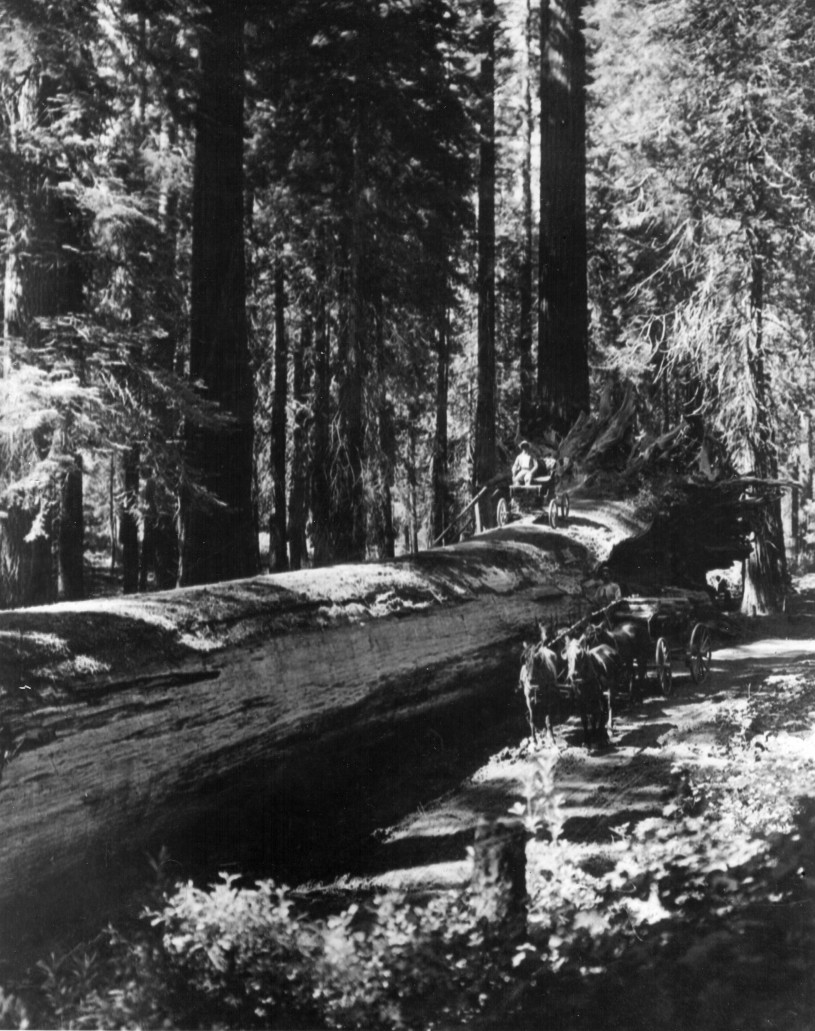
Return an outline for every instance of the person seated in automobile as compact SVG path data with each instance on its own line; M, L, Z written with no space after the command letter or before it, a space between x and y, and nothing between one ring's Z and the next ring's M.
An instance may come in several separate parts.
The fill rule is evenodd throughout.
M531 484L539 468L539 463L533 456L530 451L530 443L525 440L520 442L520 452L513 463L512 472L512 479L514 484Z

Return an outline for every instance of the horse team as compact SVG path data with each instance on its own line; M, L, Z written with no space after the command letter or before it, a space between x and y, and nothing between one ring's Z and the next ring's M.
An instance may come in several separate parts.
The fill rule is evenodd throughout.
M547 628L539 622L539 641L524 644L518 689L524 694L531 739L534 744L538 743L540 726L550 743L554 744L553 722L564 700L570 701L580 714L586 748L608 746L615 698L619 692L628 693L633 703L641 698L651 644L647 627L634 621L613 625L605 612L600 623L589 623L579 635Z

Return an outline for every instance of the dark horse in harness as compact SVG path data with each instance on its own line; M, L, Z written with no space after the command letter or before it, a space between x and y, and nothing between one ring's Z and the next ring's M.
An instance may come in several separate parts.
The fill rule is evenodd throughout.
M566 681L579 711L584 732L584 743L587 748L595 741L601 746L609 745L608 728L611 716L611 696L614 683L618 674L618 658L610 644L599 644L591 647L585 637L575 638L567 637L562 656L566 663Z
M532 742L537 744L536 713L542 712L545 735L551 744L555 744L552 721L559 707L560 695L558 683L558 665L556 653L542 640L532 644L524 643L521 668L518 687L524 694Z
M652 646L647 627L632 621L627 621L613 626L606 613L603 624L588 626L585 637L590 648L606 645L613 649L618 658L619 677L618 682L623 689L628 689L632 704L641 701L645 682L648 659Z

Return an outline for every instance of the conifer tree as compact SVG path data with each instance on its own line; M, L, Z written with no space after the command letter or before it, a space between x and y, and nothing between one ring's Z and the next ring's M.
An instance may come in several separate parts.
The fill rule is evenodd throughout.
M589 410L586 202L586 122L585 111L586 63L582 0L543 0L541 8L541 139L539 305L538 400L540 421L561 433L567 431L581 411Z
M193 194L193 236L191 280L190 374L232 419L228 426L214 430L191 426L187 433L187 460L199 476L202 490L193 490L189 481L182 496L181 583L189 584L231 579L258 572L258 551L252 504L253 436L253 385L249 363L245 309L244 202L243 182L244 84L244 3L218 0L209 7L200 27L200 69L196 110L196 137Z

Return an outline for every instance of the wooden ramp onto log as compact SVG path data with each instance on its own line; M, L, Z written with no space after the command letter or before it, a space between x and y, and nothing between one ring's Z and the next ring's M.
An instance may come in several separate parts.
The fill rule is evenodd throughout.
M339 792L361 741L412 716L431 716L442 706L465 705L479 692L504 692L512 706L518 643L537 617L564 610L578 597L589 560L583 547L538 526L521 526L403 560L305 571L164 593L0 612L0 959L60 922L73 926L105 912L122 869L196 826L211 835L240 833L242 814L302 779L305 792L320 786Z

